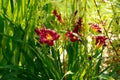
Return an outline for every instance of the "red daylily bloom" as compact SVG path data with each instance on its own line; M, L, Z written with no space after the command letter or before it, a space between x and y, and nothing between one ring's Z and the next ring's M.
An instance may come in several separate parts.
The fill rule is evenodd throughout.
M54 10L53 13L56 17L60 23L64 24L63 20L62 19L60 14L58 14L57 10Z
M71 31L69 31L66 33L66 37L70 38L70 41L73 42L78 41L82 41L74 34L77 34ZM80 36L81 36L81 35L80 34Z
M57 10L54 10L53 13L56 17L58 14Z
M82 18L80 17L77 22L77 23L80 27L82 24Z
M69 31L66 34L67 37L70 38L70 41L75 42L75 41L82 41L78 38L78 36L83 36L79 33L79 29L81 29L81 25L82 25L82 18L79 18L74 27L74 26L73 31ZM78 35L78 36L77 36Z
M98 24L90 23L88 24L96 31L101 33L102 32L101 29Z
M78 33L79 29L82 30L82 18L79 18L75 25L74 30L73 28L73 32Z
M102 46L106 46L106 42L105 42L107 38L104 36L93 36L93 40L94 39L97 41L95 43L98 48Z
M40 43L46 43L51 46L55 45L54 44L54 41L57 40L58 40L59 36L59 34L52 30L48 29L47 29L44 27L43 27L39 29L37 28L36 27L35 32L38 33L36 34L40 36Z
M78 33L79 29L79 26L75 26L73 30L74 33Z
M59 22L63 24L64 23L62 19L60 14L56 16Z

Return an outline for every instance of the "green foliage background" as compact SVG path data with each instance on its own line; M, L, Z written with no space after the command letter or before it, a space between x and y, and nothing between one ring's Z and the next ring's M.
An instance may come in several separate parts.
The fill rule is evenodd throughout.
M109 38L109 42L111 38L114 34L117 39L110 43L107 49L109 50L109 46L112 51L113 55L119 57L120 53L120 52L118 52L120 40L120 5L120 1L118 0L0 0L0 79L3 80L47 80L51 79L56 80L102 80L119 80L119 75L115 72L120 69L119 62L111 63L105 67L102 71L100 67L102 63L103 57L102 58L103 53L103 49L99 49L97 50L95 49L95 45L92 43L92 48L89 53L87 44L91 44L91 43L88 42L86 38L88 36L95 35L98 33L94 33L90 28L88 24L92 22L93 23L99 23L103 24L102 26L103 34L107 36ZM57 41L53 47L51 47L47 45L41 45L36 38L36 33L35 35L34 29L37 27L41 27L42 23L43 24L48 28L52 29L58 32L62 37ZM77 42L73 43L69 41L64 41L65 35L64 37L65 32L69 29L71 30L73 27L74 22L73 19L74 11L78 10L77 18L82 16L83 21L84 31L82 32L84 37L83 40L84 44ZM52 13L55 8L61 15L65 23L64 25L63 25L56 20ZM60 56L65 49L67 52L67 56L64 55L63 63L61 62L60 57ZM110 32L112 35L107 34ZM117 64L119 66L114 66ZM107 74L104 73L107 72Z

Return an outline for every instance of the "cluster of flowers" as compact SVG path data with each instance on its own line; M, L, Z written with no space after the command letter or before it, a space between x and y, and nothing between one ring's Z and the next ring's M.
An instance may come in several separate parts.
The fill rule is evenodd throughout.
M35 31L40 38L40 43L43 43L41 44L46 43L50 46L53 46L55 41L59 39L60 35L56 32L55 31L50 29L46 29L45 26L42 26L40 29L36 28ZM75 42L78 41L82 42L83 41L79 38L82 37L82 34L79 33L80 28L81 30L82 24L82 18L79 18L77 22L75 22L73 30L71 32L70 30L66 32L66 37L70 39L71 42ZM104 36L93 36L93 40L94 38L96 42L95 43L97 47L104 46L107 44L105 42L107 38ZM91 28L96 31L100 33L102 33L101 29L98 24L90 23ZM57 14L59 13L55 10L54 9L53 14L57 19L59 22L63 24L64 23L62 19L60 14ZM77 14L77 10L74 14L75 16Z
M94 36L91 38L96 40L95 45L96 43L96 47L98 47L98 48L102 46L106 46L106 40L109 39L105 36ZM102 31L99 25L97 24L91 23L89 24L93 30L97 32L102 33Z

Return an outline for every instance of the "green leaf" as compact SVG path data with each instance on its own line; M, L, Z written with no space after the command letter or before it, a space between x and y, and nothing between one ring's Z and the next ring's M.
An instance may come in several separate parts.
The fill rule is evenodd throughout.
M105 80L116 80L110 76L105 74L101 74L99 77L100 79Z
M10 0L11 7L11 11L13 15L14 9L14 1L12 0Z
M9 1L7 0L2 0L2 5L1 5L4 12L5 15L7 13L7 9Z
M65 73L61 80L63 80L67 75L74 74L73 72L69 71Z
M0 33L4 33L4 22L1 16L0 17ZM0 34L0 47L1 45L1 44L3 36Z
M109 74L109 76L113 76L111 75L115 74L115 71L116 73L119 69L120 71L120 66L116 66Z

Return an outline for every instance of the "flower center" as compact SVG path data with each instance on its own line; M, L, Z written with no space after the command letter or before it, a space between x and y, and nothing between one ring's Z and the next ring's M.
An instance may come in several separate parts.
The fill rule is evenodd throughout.
M46 37L47 40L52 40L54 38L49 34L47 34Z
M77 37L75 36L73 36L73 39L77 39Z

